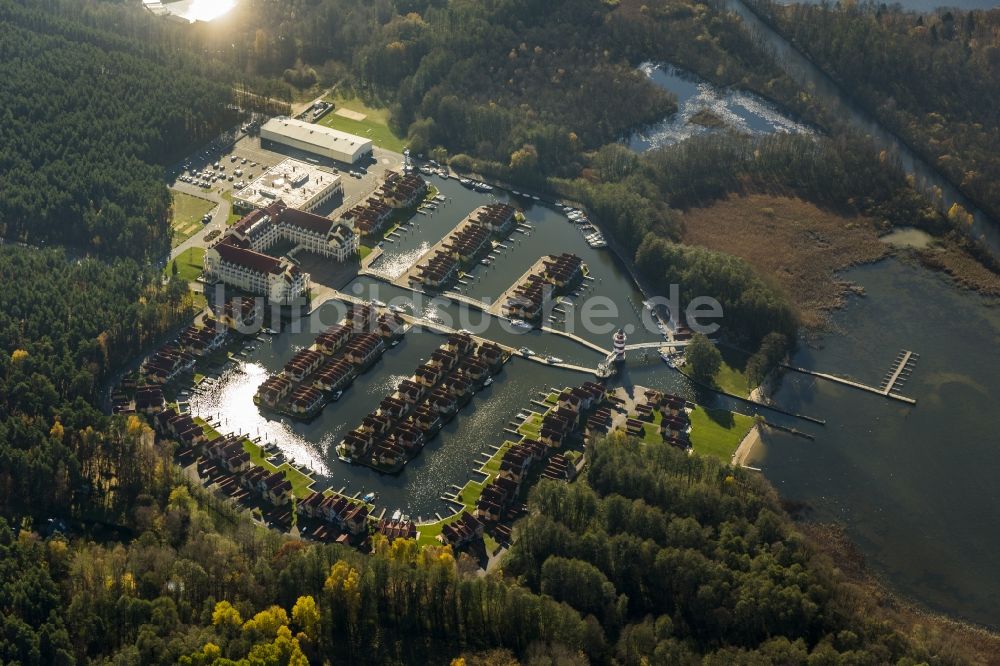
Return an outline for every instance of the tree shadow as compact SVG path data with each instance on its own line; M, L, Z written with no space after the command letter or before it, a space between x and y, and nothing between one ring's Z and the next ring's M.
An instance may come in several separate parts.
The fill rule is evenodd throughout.
M735 419L733 413L727 410L721 409L710 409L706 408L705 411L710 420L724 428L729 429L735 426Z

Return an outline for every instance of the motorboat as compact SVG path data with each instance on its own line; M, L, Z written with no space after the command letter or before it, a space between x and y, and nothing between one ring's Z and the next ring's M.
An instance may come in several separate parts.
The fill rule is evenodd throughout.
M342 389L338 391L334 392L331 397L331 401L335 401L339 400L343 393Z
M531 324L523 320L519 319L511 319L510 324L515 327L519 328L530 329L534 327Z
M518 352L524 356L529 357L534 356L534 352L528 348L526 347L522 347L520 348L519 348Z

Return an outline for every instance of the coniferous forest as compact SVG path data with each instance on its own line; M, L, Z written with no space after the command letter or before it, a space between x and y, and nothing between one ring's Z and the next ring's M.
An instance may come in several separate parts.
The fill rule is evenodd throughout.
M105 31L90 30L32 5L3 0L0 4L0 149L0 237L33 244L58 243L109 256L158 257L170 246L166 223L170 200L162 179L167 161L181 157L178 148L204 142L232 123L235 115L226 109L232 95L227 87L185 67L181 62L161 61L142 54L140 45Z
M588 443L588 467L573 484L537 484L506 558L488 572L452 549L374 538L374 553L304 541L265 528L193 482L173 462L175 446L138 417L108 416L103 408L108 386L146 351L192 317L187 284L161 271L170 242L165 168L239 121L237 89L287 102L305 85L337 86L390 109L393 128L418 151L443 151L455 166L571 197L585 205L654 289L681 281L691 294L714 293L730 313L727 334L760 351L756 364L772 366L798 328L787 297L740 258L680 244L679 211L735 194L775 192L839 211L935 229L945 222L910 186L900 166L859 137L837 132L810 137L717 134L637 156L618 143L626 133L676 110L676 101L635 71L639 61L667 59L716 83L751 89L818 123L823 117L728 14L688 0L374 0L247 0L215 31L157 21L134 3L105 0L0 0L0 489L0 664L214 665L388 664L961 664L982 655L937 624L907 625L841 571L840 562L798 528L762 476L709 459L613 436ZM953 26L957 34L981 34L979 18ZM963 156L988 174L986 156Z

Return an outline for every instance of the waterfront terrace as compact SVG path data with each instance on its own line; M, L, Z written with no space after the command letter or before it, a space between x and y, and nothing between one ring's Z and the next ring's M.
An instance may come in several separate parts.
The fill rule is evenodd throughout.
M483 481L470 480L461 488L455 487L455 492L447 494L443 499L461 506L454 515L418 525L419 542L444 541L458 547L466 546L475 536L469 536L464 515L469 513L498 540L508 541L510 537L510 522L523 513L525 497L531 483L541 477L567 481L578 473L580 454L576 451L565 451L571 443L575 449L580 443L581 425L586 417L607 409L605 387L589 380L576 388L567 388L547 395L544 402L535 400L533 404L546 406L543 413L529 411L515 431L519 436L518 440L506 440L501 446L489 447L494 450L475 472L486 476ZM555 446L539 437L540 431L549 427L560 428L562 446ZM579 411L571 413L570 406L576 407Z
M193 355L172 344L167 344L160 348L145 359L141 366L140 370L148 382L159 384L165 384L183 373L192 371L195 365L195 359Z
M219 349L225 344L228 334L225 328L210 326L200 327L193 325L187 328L178 336L177 343L181 349L195 356L203 356Z
M481 522L471 514L467 512L463 512L460 517L456 520L443 526L441 532L437 537L440 542L446 545L450 545L455 548L463 547L478 538L482 537L484 528Z

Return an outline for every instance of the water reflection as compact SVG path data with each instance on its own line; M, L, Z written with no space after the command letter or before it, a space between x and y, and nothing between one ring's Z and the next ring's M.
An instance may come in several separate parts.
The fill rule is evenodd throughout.
M639 67L655 84L677 96L679 108L677 113L660 123L635 133L629 140L629 147L640 152L666 145L677 143L693 136L725 128L751 134L762 134L780 132L813 133L812 129L782 113L775 105L754 94L738 90L722 90L692 74L666 64L645 63ZM709 119L710 123L718 122L722 127L707 126L704 120L698 121L699 116Z

